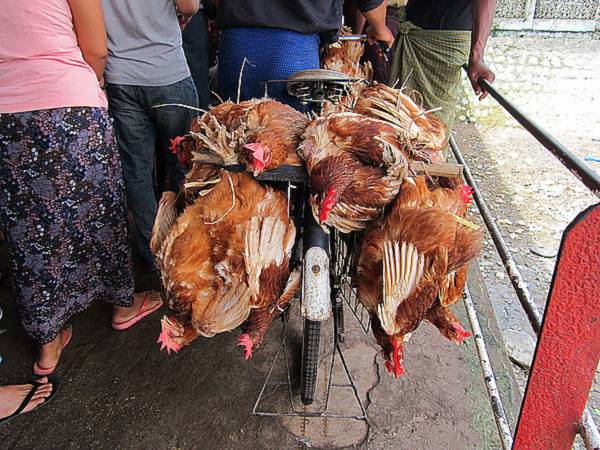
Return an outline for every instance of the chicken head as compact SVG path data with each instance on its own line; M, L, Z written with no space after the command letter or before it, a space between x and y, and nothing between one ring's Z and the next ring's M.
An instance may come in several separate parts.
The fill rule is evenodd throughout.
M171 351L176 353L183 347L183 343L180 342L183 336L183 327L180 325L175 317L170 318L165 316L161 320L161 328L162 330L157 341L161 345L160 350L161 351L165 349L170 356Z
M245 153L246 157L249 162L249 167L255 176L256 176L263 172L267 166L271 163L272 155L270 148L260 143L248 143L243 146Z

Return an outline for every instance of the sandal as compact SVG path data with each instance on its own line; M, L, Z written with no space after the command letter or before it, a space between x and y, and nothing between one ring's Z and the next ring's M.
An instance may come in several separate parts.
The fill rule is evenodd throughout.
M24 410L29 404L38 389L46 383L42 383L38 380L34 380L31 382L32 386L31 389L16 410L11 415L4 418L0 419L0 424L5 424L23 413ZM55 377L48 377L48 384L52 384L52 390L49 396L39 405L35 407L32 411L34 411L38 409L42 406L48 403L56 394L58 390L59 385L59 381L58 377L54 376Z
M111 323L112 328L116 331L122 331L127 330L144 318L157 310L162 307L163 303L162 298L155 304L151 305L151 300L155 299L158 296L160 299L160 293L153 291L148 291L144 293L144 299L142 304L139 310L135 316L123 322L118 323L113 320Z
M48 368L41 367L36 360L33 367L33 371L34 375L39 376L48 376L52 374L55 370L58 364L58 363L52 367ZM64 330L68 330L68 336L65 342L61 351L61 356L65 348L70 344L72 337L72 326L68 325L70 326L65 327L61 332ZM60 357L59 360L60 362Z

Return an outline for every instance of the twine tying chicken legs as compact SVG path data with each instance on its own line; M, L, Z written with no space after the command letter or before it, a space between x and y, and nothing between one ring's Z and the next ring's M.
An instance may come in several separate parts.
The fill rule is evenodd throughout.
M203 222L207 225L214 225L220 222L235 208L236 204L235 188L234 187L231 175L229 172L227 172L228 178L230 184L232 195L232 204L231 206L221 217L214 221L210 222Z

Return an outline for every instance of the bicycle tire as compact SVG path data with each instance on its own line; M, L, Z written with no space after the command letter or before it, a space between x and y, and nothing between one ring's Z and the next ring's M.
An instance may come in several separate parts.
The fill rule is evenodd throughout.
M308 319L304 319L304 329L302 355L301 384L301 400L304 405L309 405L314 402L318 377L321 323L317 321L313 321Z

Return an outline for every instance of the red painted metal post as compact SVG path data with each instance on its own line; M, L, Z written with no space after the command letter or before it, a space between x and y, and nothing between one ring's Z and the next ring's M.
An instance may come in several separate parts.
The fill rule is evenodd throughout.
M600 349L600 203L581 213L569 226L564 234L540 334L515 436L513 450L563 450L571 449L577 432L599 361Z

